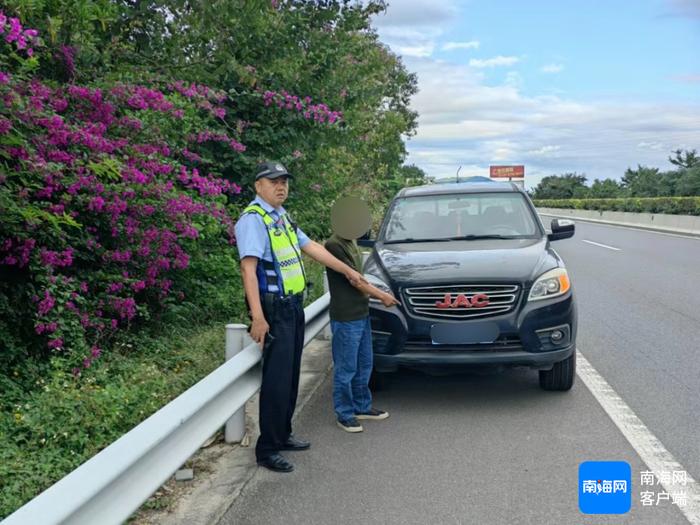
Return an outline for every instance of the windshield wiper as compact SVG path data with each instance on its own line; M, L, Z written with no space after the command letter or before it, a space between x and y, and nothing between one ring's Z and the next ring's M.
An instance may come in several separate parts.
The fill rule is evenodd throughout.
M392 240L384 241L383 245L384 244L409 243L430 242L439 242L451 240L446 238L421 238L417 239L411 238L407 238L405 239Z
M466 235L460 236L451 237L444 240L474 240L495 239L511 239L520 238L520 236L515 236L493 235Z

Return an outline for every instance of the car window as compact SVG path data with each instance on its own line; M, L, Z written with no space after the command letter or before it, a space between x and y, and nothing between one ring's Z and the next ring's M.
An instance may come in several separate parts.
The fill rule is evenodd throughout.
M540 234L531 210L522 194L514 193L489 193L430 195L402 198L395 201L387 216L384 241L394 241L404 239L441 239L459 236L471 236L494 235L508 237L534 237Z

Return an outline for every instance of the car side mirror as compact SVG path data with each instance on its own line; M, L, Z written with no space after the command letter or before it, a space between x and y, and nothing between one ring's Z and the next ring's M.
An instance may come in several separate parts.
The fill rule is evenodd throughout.
M575 225L573 221L566 219L553 219L551 222L551 233L547 235L550 241L560 240L573 237L575 230Z
M370 238L371 230L368 230L368 231L358 238L357 241L358 246L366 247L370 248L374 246L375 242L375 240L371 240Z

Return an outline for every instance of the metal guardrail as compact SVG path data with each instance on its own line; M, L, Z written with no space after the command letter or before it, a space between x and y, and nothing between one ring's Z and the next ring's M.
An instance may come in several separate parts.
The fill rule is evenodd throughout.
M210 374L120 438L5 519L1 525L96 524L105 525L122 523L182 465L207 439L226 423L226 440L230 442L242 439L245 432L245 404L261 386L261 353L258 345L251 340L244 325L226 325L226 362ZM328 310L330 297L327 293L305 308L306 323L304 345L320 333L329 322Z

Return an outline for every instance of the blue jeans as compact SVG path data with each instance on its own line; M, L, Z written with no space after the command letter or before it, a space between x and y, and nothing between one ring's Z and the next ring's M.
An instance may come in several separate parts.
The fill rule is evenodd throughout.
M337 418L341 420L348 420L356 414L370 411L372 400L368 384L372 369L373 358L369 315L361 319L353 321L337 321L331 320L332 338L332 351L334 366L333 400Z

